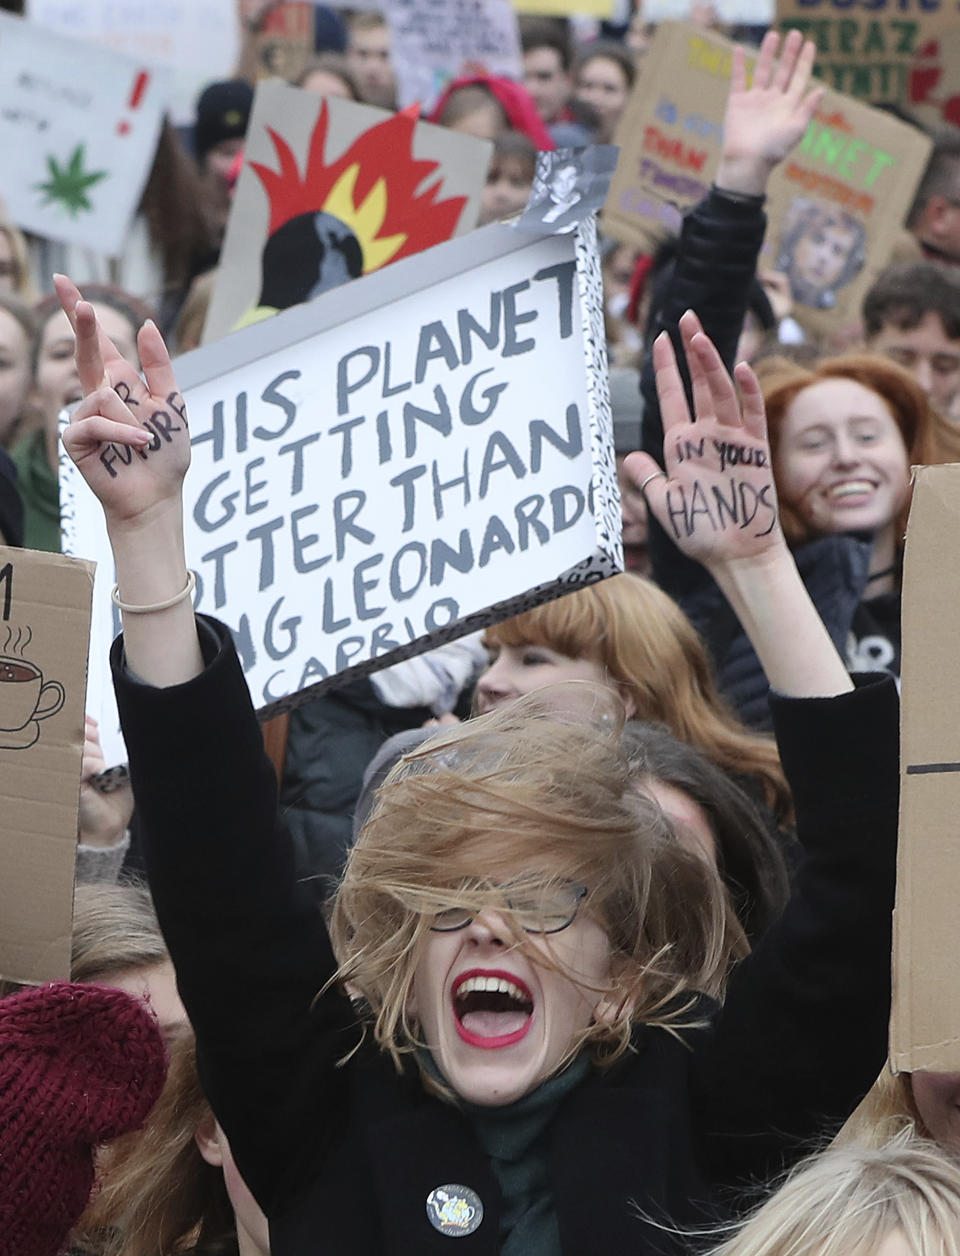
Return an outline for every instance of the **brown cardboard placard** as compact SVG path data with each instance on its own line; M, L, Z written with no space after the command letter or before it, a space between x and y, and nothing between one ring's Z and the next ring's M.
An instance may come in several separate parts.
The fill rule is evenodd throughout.
M258 84L244 154L244 162L235 193L203 339L206 344L241 326L305 301L334 287L468 231L476 225L492 147L490 142L418 121L416 109L395 113L337 98L324 99L275 79Z
M960 532L960 463L917 469L908 525L903 583L902 643L901 790L897 896L894 923L894 987L890 1055L893 1071L960 1071L960 1006L955 963L960 924L957 908L957 888L960 884L960 842L956 831L960 807L960 677L957 666L957 622L960 615L960 565L956 560L956 539Z
M776 0L777 26L782 30L796 29L817 44L816 74L828 85L851 96L874 103L892 103L910 107L912 63L918 52L941 31L958 23L957 14L942 0L899 0L895 6L881 3L853 10L847 0Z
M80 773L84 738L84 709L94 564L76 558L0 546L0 869L0 977L32 983L68 976Z
M829 89L800 144L770 177L767 200L768 226L759 268L786 272L792 282L795 317L816 333L857 319L864 293L887 262L928 159L931 141L893 116ZM670 21L658 29L643 73L630 99L616 137L622 151L604 211L603 229L621 241L651 252L664 233L678 230L683 214L708 193L721 154L723 117L728 92L733 44L716 33Z
M257 66L257 79L277 76L290 83L299 78L314 54L315 30L315 7L311 0L285 0L268 11L256 36Z

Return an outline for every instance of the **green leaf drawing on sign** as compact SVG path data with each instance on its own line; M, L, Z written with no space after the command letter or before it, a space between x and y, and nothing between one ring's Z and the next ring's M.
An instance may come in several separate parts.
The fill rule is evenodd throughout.
M85 147L81 142L72 153L66 166L61 166L55 156L48 155L46 159L50 177L46 182L34 184L34 189L44 194L43 206L60 203L72 217L76 217L81 211L91 211L93 206L86 193L90 188L108 176L108 170L88 171L84 169Z

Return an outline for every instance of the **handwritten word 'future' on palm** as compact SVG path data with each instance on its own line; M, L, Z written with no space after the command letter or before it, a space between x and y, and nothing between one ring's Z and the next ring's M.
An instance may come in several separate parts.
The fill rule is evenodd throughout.
M778 516L772 479L758 486L755 472L747 479L733 472L722 485L715 482L713 476L716 468L710 467L711 479L704 484L698 479L689 484L670 484L666 496L667 511L676 539L689 538L697 531L708 527L715 533L734 527L744 529L755 525L755 536L767 536L776 525ZM717 460L721 474L738 467L755 469L768 466L769 458L765 449L745 444L714 439L701 438L676 442L677 462L698 461L706 464Z

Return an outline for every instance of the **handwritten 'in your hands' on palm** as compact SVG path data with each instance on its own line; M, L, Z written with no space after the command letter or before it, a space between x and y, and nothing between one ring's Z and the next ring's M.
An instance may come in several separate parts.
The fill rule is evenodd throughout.
M646 485L647 500L657 519L683 552L707 565L759 556L782 543L762 397L756 378L744 363L736 369L743 396L742 407L734 385L711 341L706 337L695 314L687 312L680 323L692 385L695 416L692 420L670 338L663 333L654 344L657 390L663 416L665 475L647 454L630 455L628 471Z

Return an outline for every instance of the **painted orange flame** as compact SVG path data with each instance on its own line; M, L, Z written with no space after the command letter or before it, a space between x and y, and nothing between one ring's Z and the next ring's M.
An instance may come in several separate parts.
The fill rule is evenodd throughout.
M467 199L461 196L436 201L442 186L442 175L419 195L415 189L440 166L436 161L413 158L412 141L420 110L415 104L363 132L340 157L328 166L324 159L329 119L328 106L325 100L310 140L305 171L301 177L292 149L278 133L267 127L280 165L279 171L251 162L265 189L270 205L269 235L299 214L327 211L350 227L362 247L365 273L451 238Z

